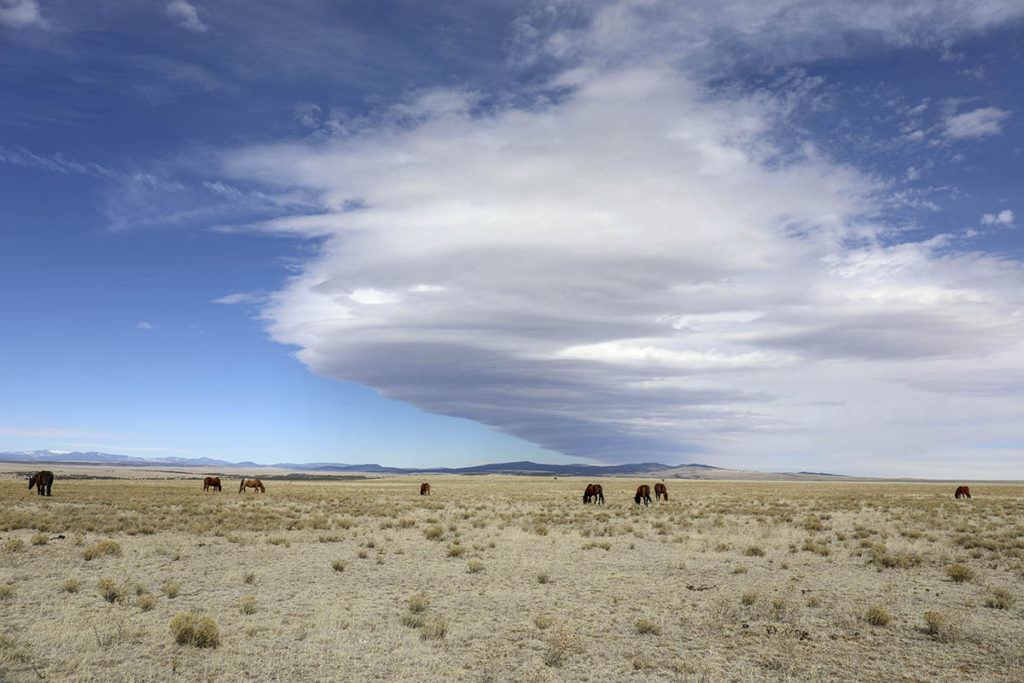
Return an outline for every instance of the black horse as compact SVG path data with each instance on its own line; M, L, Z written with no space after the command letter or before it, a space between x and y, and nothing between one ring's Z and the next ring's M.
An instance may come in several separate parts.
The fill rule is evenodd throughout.
M583 495L583 503L588 504L592 502L595 504L604 504L603 487L599 484L588 484Z
M38 495L44 495L44 489L46 496L50 496L54 475L51 471L44 470L30 477L28 487L30 491L33 487L37 488Z

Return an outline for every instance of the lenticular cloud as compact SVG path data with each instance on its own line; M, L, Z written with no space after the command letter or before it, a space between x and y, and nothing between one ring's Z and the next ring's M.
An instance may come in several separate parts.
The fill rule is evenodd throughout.
M352 134L311 143L238 150L227 162L231 175L320 194L323 212L269 221L261 229L322 238L321 248L262 310L273 339L299 347L298 358L318 374L371 386L383 395L433 412L474 420L556 451L597 461L686 460L696 456L714 464L781 467L810 458L850 472L850 456L931 453L961 442L980 419L997 433L1011 428L1011 411L982 379L1020 365L1019 266L969 251L963 237L948 235L917 243L900 243L875 216L881 189L853 170L817 155L811 147L785 155L771 142L786 113L768 97L710 97L674 72L650 68L605 73L578 71L563 77L561 98L537 105L481 111L471 94L437 91Z

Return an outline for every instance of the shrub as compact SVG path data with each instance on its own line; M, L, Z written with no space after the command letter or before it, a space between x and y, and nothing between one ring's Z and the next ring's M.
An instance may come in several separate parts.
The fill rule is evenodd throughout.
M77 593L80 587L80 581L76 578L67 578L64 583L64 588L65 592L72 593Z
M180 593L180 588L179 584L170 581L166 581L162 587L164 592L169 598L173 598L177 597Z
M346 562L340 559L334 559L331 563L331 567L337 572L342 572L346 568L347 564Z
M458 557L464 554L465 548L457 543L450 546L447 553L449 557Z
M145 594L138 597L135 604L143 611L149 611L153 609L156 602L155 597L149 594Z
M13 597L16 588L15 584L2 584L0 587L0 601L6 600Z
M115 602L124 601L126 593L124 589L117 587L114 581L108 578L101 578L97 583L97 588L100 594L106 601L111 603Z
M545 630L553 624L555 620L553 616L545 614L541 614L534 617L534 622L537 628L541 630Z
M929 611L924 613L923 618L925 622L925 632L934 637L938 636L948 625L948 621L944 615L940 612L934 611Z
M4 545L4 550L8 552L17 552L21 551L24 547L24 541L20 539L9 539Z
M83 551L82 555L85 560L89 561L98 557L107 555L120 556L122 552L121 546L113 540L106 540L100 542L96 545Z
M32 545L46 545L49 540L49 535L42 533L37 533L32 536L30 541Z
M757 593L749 591L742 593L741 598L741 603L745 605L751 605L755 603L758 597Z
M478 560L470 560L467 567L467 573L478 573L483 571L484 567L483 563Z
M808 607L815 608L821 606L822 602L820 596L813 595L808 598L807 605Z
M802 524L803 528L809 531L820 531L824 530L824 526L822 522L819 518L815 517L807 517Z
M425 537L429 540L439 540L442 538L444 531L442 527L434 525L429 527L424 531Z
M634 622L634 628L638 634L662 635L662 629L660 625L652 621L643 619L639 619Z
M748 572L748 567L740 565L734 568L731 572L733 574L744 574Z
M254 614L257 610L257 606L258 602L255 596L251 595L247 595L242 598L240 602L240 610L242 614Z
M991 594L985 598L985 606L990 608L1001 609L1007 609L1013 606L1016 602L1016 598L1010 590L1004 587L997 587L992 589Z
M760 557L765 555L765 551L761 546L757 545L751 545L743 552L747 556L755 556Z
M426 640L439 640L444 638L448 632L448 621L440 616L434 616L425 621L420 634L421 639Z
M405 626L411 628L421 628L425 622L425 617L423 614L415 613L407 613L402 616L401 623Z
M190 645L198 648L217 647L220 641L219 630L214 620L209 617L200 617L190 614L179 614L173 618L170 624L170 630L177 643L183 645Z
M410 613L417 613L424 612L430 604L430 600L424 593L420 592L415 594L409 598L408 607Z
M929 611L924 613L923 617L925 624L923 631L936 640L943 642L954 642L962 639L963 635L962 625L954 622L941 613L936 611Z
M550 641L548 649L543 653L543 661L545 665L553 667L559 667L564 663L570 651L574 649L576 645L576 636L563 625Z
M536 579L538 583L542 584L546 584L550 582L550 575L548 571L539 571L536 575Z
M864 616L865 620L872 625L881 626L888 624L891 619L890 615L881 605L875 604L868 608Z
M975 570L963 564L954 564L947 567L947 573L953 581L959 583L968 582L974 579L976 575Z
M243 582L246 584L251 585L255 584L256 580L256 576L254 572L249 572L243 575Z

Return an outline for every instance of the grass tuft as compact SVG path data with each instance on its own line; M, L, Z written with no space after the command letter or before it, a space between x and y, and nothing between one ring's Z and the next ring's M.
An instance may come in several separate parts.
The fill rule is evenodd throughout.
M217 625L211 617L200 617L190 614L179 614L173 618L170 624L170 631L178 644L193 646L199 648L216 648L220 642L220 634Z

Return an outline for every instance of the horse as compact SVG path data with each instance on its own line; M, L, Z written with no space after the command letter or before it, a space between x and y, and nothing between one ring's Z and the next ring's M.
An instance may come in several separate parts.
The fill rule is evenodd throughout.
M259 492L265 492L265 488L260 479L256 478L251 479L242 479L240 486L239 493L243 493L246 488L258 489Z
M599 484L588 484L583 495L583 501L585 505L592 502L595 504L604 504L603 487Z
M964 485L961 485L955 490L954 497L956 499L966 498L969 499L971 498L969 487Z
M28 489L37 488L38 495L44 495L44 489L46 496L51 496L51 491L54 475L51 471L44 470L32 475L29 480Z
M425 482L420 485L420 494L421 496L430 494L430 484Z
M651 490L649 485L643 484L638 487L635 497L635 502L639 505L643 500L644 506L649 505L652 500L651 497Z
M204 480L203 490L206 491L212 488L219 492L222 491L222 486L219 477L206 477Z
M668 498L667 488L664 483L655 483L654 489L655 495L656 500L660 500L663 496L667 502Z

